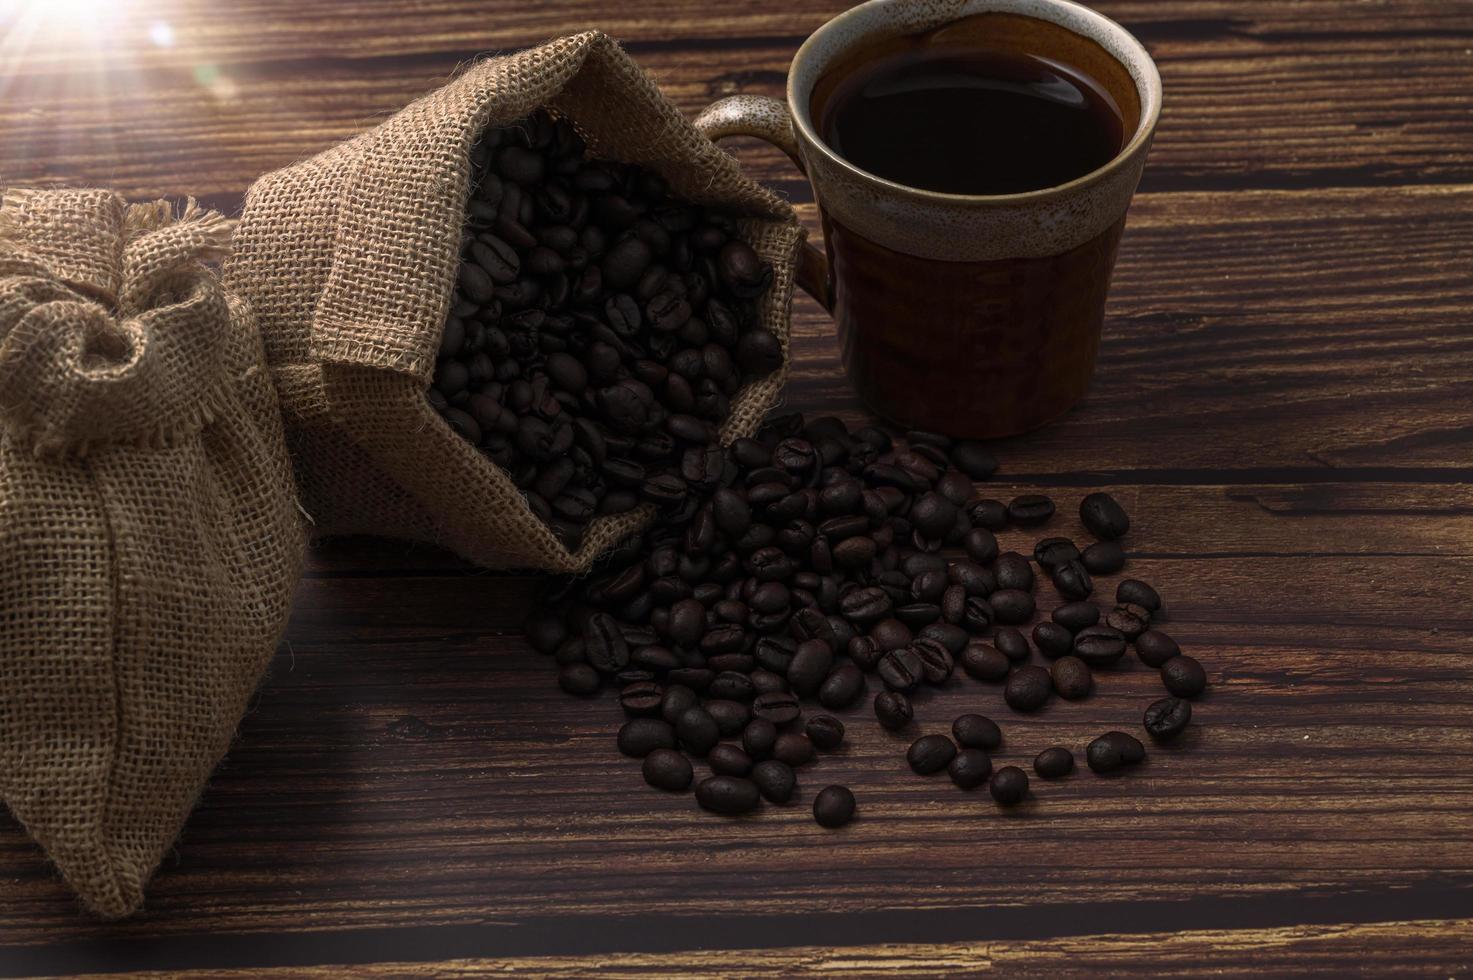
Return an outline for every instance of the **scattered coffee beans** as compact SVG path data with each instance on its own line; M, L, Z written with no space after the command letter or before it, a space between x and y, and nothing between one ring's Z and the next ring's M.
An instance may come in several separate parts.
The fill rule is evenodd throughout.
M846 787L838 785L831 785L820 791L814 799L813 810L816 822L825 828L834 829L844 826L853 819L856 808L856 801L852 792Z
M994 800L1000 805L1009 807L1017 805L1022 802L1028 793L1029 781L1025 771L1012 765L999 769L993 776L989 788Z
M905 727L913 719L913 710L908 698L897 692L886 691L877 695L874 701L874 710L878 721L885 728L894 731Z
M1049 779L1059 778L1074 770L1074 759L1072 754L1067 748L1055 746L1044 750L1035 757L1033 764L1036 774L1042 778Z
M1125 554L1118 544L1108 541L1101 541L1086 547L1081 554L1080 559L1085 568L1093 575L1101 576L1115 574L1124 568L1126 561Z
M671 748L655 748L645 756L642 766L643 776L647 783L653 787L674 792L681 792L689 788L693 778L693 768L688 759L681 753Z
M698 804L703 808L722 815L739 815L747 813L756 808L759 802L759 792L755 783L747 779L722 775L718 775L706 779L697 784L695 793Z

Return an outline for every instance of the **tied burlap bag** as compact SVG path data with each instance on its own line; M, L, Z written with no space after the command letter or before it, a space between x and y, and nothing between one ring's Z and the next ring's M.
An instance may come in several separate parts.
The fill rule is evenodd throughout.
M742 216L741 233L774 269L774 282L761 311L763 325L778 337L785 351L782 370L739 391L721 435L724 441L751 434L776 400L785 377L794 266L803 235L788 204L743 176L733 159L697 132L609 37L589 31L479 64L369 132L318 156L257 180L247 197L225 281L256 309L286 420L302 501L319 532L380 534L441 544L482 565L584 571L599 553L652 518L648 507L593 522L576 553L570 553L531 511L509 477L450 429L425 400L455 282L469 187L469 152L483 129L518 121L540 106L570 121L588 141L589 155L647 166L669 180L674 194Z
M192 206L176 220L167 204L132 206L104 191L8 192L0 209L0 592L0 795L92 911L109 918L131 913L228 743L284 627L305 544L275 399L252 315L199 261L222 256L229 224Z

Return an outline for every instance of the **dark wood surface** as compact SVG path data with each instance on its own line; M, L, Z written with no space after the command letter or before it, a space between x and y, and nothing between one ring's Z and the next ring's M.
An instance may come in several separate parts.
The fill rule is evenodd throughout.
M995 447L1004 464L991 495L1042 487L1062 503L1056 533L1080 533L1073 507L1090 488L1109 486L1133 513L1130 571L1159 584L1171 608L1171 631L1207 665L1213 687L1188 738L1124 780L1076 776L1044 786L1016 813L904 770L903 741L855 710L848 749L803 773L804 804L735 822L698 814L690 798L652 794L613 746L614 704L567 699L516 633L537 578L489 573L392 541L331 541L316 546L287 638L230 752L132 922L91 922L11 819L0 816L0 973L211 971L228 977L490 972L743 975L1314 971L1461 975L1473 969L1473 117L1473 4L1463 1L1102 0L1098 6L1136 31L1159 61L1168 96L1155 148L1123 240L1095 388L1086 403L1054 427ZM99 29L100 48L40 35L0 44L0 184L108 184L136 197L190 193L233 211L252 176L308 155L375 122L473 57L592 24L619 36L687 112L734 91L777 93L796 44L843 5L819 0L592 3L134 0ZM997 715L1008 733L998 763L1025 763L1038 749L1133 724L1158 681L1138 665L1102 676L1096 696L1024 719L1007 712L996 689L957 679L918 707L924 731L968 709ZM795 303L796 358L789 407L862 417L842 378L830 324L806 298ZM837 835L815 827L806 802L827 781L850 784L863 818ZM807 188L771 151L739 145L740 156L814 217ZM172 24L172 47L148 41L155 20Z

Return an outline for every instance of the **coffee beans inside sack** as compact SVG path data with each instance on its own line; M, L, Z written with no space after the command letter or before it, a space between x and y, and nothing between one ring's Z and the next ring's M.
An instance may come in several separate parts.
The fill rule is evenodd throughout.
M305 508L320 533L371 533L434 542L480 564L576 572L663 510L679 510L690 487L711 484L712 448L751 434L776 401L786 374L789 307L801 231L789 205L742 175L734 159L697 132L607 35L589 31L474 66L449 84L344 145L257 181L248 194L226 279L257 308Z

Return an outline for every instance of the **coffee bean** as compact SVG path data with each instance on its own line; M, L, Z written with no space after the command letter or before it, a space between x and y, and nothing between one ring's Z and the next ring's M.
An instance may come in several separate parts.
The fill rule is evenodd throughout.
M909 724L913 716L913 710L909 700L904 694L893 691L883 691L876 695L873 706L878 721L885 729L898 730Z
M704 707L716 724L721 737L731 737L741 733L752 717L750 710L743 702L718 698L705 700Z
M855 590L841 597L839 601L839 612L855 624L866 625L874 623L888 617L893 607L893 602L883 589L876 587L868 587Z
M1099 623L1100 609L1091 602L1077 601L1060 605L1053 610L1051 617L1054 622L1075 633Z
M791 732L780 733L773 748L773 758L795 768L811 762L815 755L813 742L804 734Z
M1092 667L1103 667L1112 665L1123 655L1126 643L1124 635L1109 626L1095 626L1082 629L1074 638L1073 654Z
M1050 576L1060 595L1069 600L1083 600L1093 592L1093 580L1081 562L1075 559L1063 563L1050 569Z
M1031 566L1027 559L1016 552L1007 552L997 558L994 568L996 589L1017 589L1030 592L1034 587L1035 577Z
M1007 678L1012 667L1012 663L1008 657L994 647L980 642L973 642L962 652L961 663L964 671L975 680L986 682L996 682Z
M976 527L966 533L963 540L963 546L970 558L980 564L990 563L998 557L999 552L997 539L991 531L981 527Z
M1125 554L1118 544L1106 541L1093 544L1085 548L1080 557L1082 564L1093 575L1112 575L1122 570L1126 562Z
M558 683L561 689L574 696L585 697L597 693L601 684L600 674L584 662L565 665L559 672Z
M1106 617L1106 625L1121 632L1127 639L1133 640L1146 631L1150 623L1150 613L1145 609L1132 603L1127 603L1115 607Z
M712 748L708 754L707 761L713 772L720 775L737 776L747 776L753 765L751 758L741 749L729 743L721 743Z
M677 682L673 681L665 690L662 701L660 715L666 722L673 725L686 710L698 704L698 698L694 690ZM666 680L672 680L668 674Z
M973 596L966 599L963 612L962 625L974 633L983 633L990 629L995 619L995 613L989 601L985 598L978 596Z
M1180 648L1176 641L1166 634L1157 630L1149 629L1135 638L1135 646L1139 659L1149 667L1159 668L1181 653Z
M747 724L742 733L742 744L745 751L751 758L760 760L770 756L774 747L779 733L777 725L767 718L755 717Z
M933 623L920 630L914 637L918 640L934 640L945 646L954 656L960 653L966 646L970 640L970 635L963 629L957 626L945 623Z
M1036 544L1034 551L1034 560L1043 567L1051 569L1066 562L1080 558L1080 553L1078 549L1070 539L1063 537L1052 537L1039 540Z
M1020 630L1014 627L1006 626L995 630L993 638L993 645L1013 663L1019 663L1026 662L1031 654L1028 642Z
M1093 690L1093 677L1089 667L1080 658L1073 656L1065 656L1055 661L1050 672L1054 690L1061 697L1067 700L1078 700L1087 696Z
M1051 518L1055 511L1054 503L1049 497L1039 494L1029 494L1016 497L1007 505L1007 516L1009 521L1017 526L1028 527L1041 525Z
M750 812L759 805L759 794L757 786L752 780L730 776L717 775L706 779L697 784L695 793L697 801L702 808L724 815L740 815Z
M923 678L927 683L938 686L944 684L953 672L955 661L948 647L940 641L918 638L908 649L919 658Z
M989 750L994 750L1002 743L1002 732L995 722L979 714L965 714L957 717L953 722L952 731L956 742L963 747Z
M1194 698L1201 694L1207 683L1206 673L1199 662L1190 656L1179 655L1167 661L1160 669L1162 681L1169 692L1179 698Z
M756 718L764 719L780 727L791 723L801 716L801 709L798 697L794 693L782 692L774 692L759 695L753 700L752 713Z
M1028 777L1021 769L1014 766L1000 768L993 776L989 788L991 795L998 804L1007 807L1018 805L1026 798L1028 791Z
M698 757L706 755L720 740L721 734L717 721L702 707L691 707L679 716L675 724L675 732L684 748Z
M740 702L750 702L755 696L757 692L748 674L734 670L721 670L715 677L707 690L707 697L712 698ZM727 654L720 657L713 655L707 663L713 663L723 657L740 657L741 655Z
M957 749L954 743L944 735L934 734L920 737L913 742L907 752L907 761L914 772L921 775L931 774L946 768L957 754Z
M882 657L877 668L881 681L892 691L909 692L919 684L923 677L924 667L919 656L908 647L888 652Z
M693 769L688 759L682 753L672 748L662 747L651 750L644 758L642 769L644 779L652 787L674 792L682 792L689 788L693 778Z
M1097 773L1108 773L1137 764L1145 758L1145 749L1140 741L1127 733L1112 730L1100 736L1089 743L1086 750L1086 759L1091 770Z
M1144 711L1143 725L1149 736L1159 741L1169 741L1180 735L1190 723L1192 711L1190 702L1178 697L1167 697L1154 702Z
M949 563L946 572L947 578L953 587L960 587L966 596L989 596L999 588L999 580L992 572L971 561L958 561ZM1010 585L1001 587L1015 588L1020 587L1026 589L1031 588L1032 576L1030 570L1028 580L1029 586ZM997 567L1001 568L1001 561Z
M1063 777L1072 771L1074 767L1074 758L1072 754L1067 748L1056 746L1044 750L1036 756L1033 765L1038 776L1045 779L1054 779Z
M1002 589L992 594L988 600L993 610L995 621L1001 623L1014 624L1027 622L1034 615L1035 603L1031 593L1016 589Z
M1041 667L1028 665L1020 667L1013 671L1004 688L1004 699L1009 706L1020 712L1029 712L1036 711L1047 703L1052 690L1052 679L1049 672Z
M1009 517L1008 507L1000 501L993 499L982 499L967 506L966 512L969 520L974 527L981 528L994 532L1002 530L1008 525Z
M833 751L842 743L846 729L842 722L830 715L818 715L809 719L805 727L805 731L811 743L817 748L824 751Z
M1161 598L1155 589L1145 582L1134 579L1129 579L1119 582L1116 593L1116 601L1120 604L1132 603L1144 608L1149 612L1154 613L1160 610L1162 606Z
M865 691L865 683L862 671L854 663L845 663L834 669L822 684L818 692L818 699L824 707L835 710L847 707L862 697Z
M909 603L894 609L894 616L913 631L920 629L940 619L942 614L941 608L935 604L925 603Z
M645 757L657 748L674 749L676 744L676 734L669 724L659 719L651 718L634 718L625 723L618 732L617 742L620 753L634 757Z
M590 618L585 634L586 654L589 664L602 673L611 674L623 669L629 662L629 649L616 620L607 614L600 613Z
M974 788L986 782L992 771L992 762L986 751L976 748L965 748L958 752L947 768L953 782L959 787L966 789Z
M809 696L815 694L828 675L833 663L833 655L830 645L821 639L810 639L799 644L787 672L787 680L797 694L801 696Z
M656 716L660 713L664 692L662 686L652 681L629 683L621 689L619 696L621 707L629 717L647 716Z
M1110 494L1097 491L1086 496L1080 504L1080 518L1084 525L1097 537L1103 540L1112 541L1124 535L1130 529L1130 520L1125 511Z
M847 824L853 819L856 809L856 802L853 793L846 787L839 785L830 785L819 792L814 799L813 811L816 822L827 829L836 829Z
M797 787L797 779L793 767L772 758L756 763L749 776L763 798L775 804L785 804L791 799Z
M1032 631L1033 643L1045 657L1058 658L1071 652L1074 642L1074 636L1068 629L1056 622L1045 621L1036 624Z
M898 620L894 618L883 620L871 627L870 635L886 652L904 648L914 639L911 630Z

